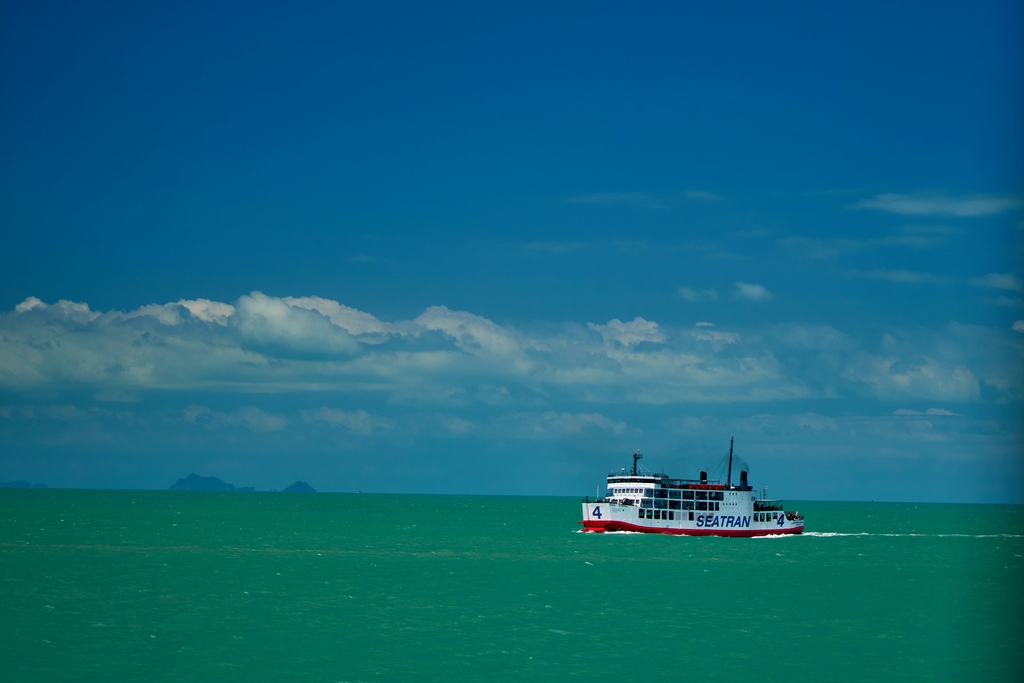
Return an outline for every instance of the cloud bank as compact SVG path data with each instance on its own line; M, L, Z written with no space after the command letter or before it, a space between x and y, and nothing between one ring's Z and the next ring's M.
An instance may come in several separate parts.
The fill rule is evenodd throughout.
M64 301L48 304L31 297L0 317L0 389L8 392L86 390L99 402L131 404L147 391L210 390L252 393L339 391L402 403L520 407L551 404L552 399L599 404L665 404L683 402L759 402L835 396L869 396L885 401L930 397L956 402L977 401L985 391L994 391L1005 400L1016 400L1020 384L1020 337L1012 330L996 331L959 326L955 331L963 343L950 346L950 328L909 337L896 329L881 350L827 325L783 325L757 330L722 329L706 323L676 328L638 317L630 321L567 323L541 331L501 325L473 313L433 305L414 319L389 322L332 300L314 296L276 297L253 291L232 303L197 300L147 305L131 311L96 312L87 303ZM310 418L358 432L386 428L363 415L320 412ZM774 295L761 285L736 282L735 298L756 302L770 301Z
M675 325L642 317L520 326L501 324L472 312L432 305L413 318L388 321L323 296L270 296L256 291L229 302L182 300L124 311L96 311L85 302L26 300L0 317L0 466L55 485L110 485L109 472L119 471L123 483L138 486L137 459L148 454L173 478L197 470L273 488L314 468L335 490L456 491L449 468L468 468L494 484L490 492L538 493L532 483L509 487L505 474L544 470L552 493L568 493L616 458L638 447L660 455L674 472L704 468L731 434L762 463L837 462L887 464L920 456L944 473L949 463L986 461L989 467L1012 468L1019 459L1021 439L1017 418L1024 385L1024 329L1020 321L995 328L950 323L939 329L906 328L842 329L820 323L729 325L729 315ZM97 452L111 459L108 474L86 481L69 473ZM748 304L727 301L721 306L747 310ZM764 301L765 292L755 288L754 301ZM144 484L161 486L159 473ZM672 461L683 452L695 460Z

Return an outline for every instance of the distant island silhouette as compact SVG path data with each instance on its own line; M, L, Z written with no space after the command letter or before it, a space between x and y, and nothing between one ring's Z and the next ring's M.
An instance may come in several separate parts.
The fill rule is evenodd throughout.
M297 481L285 489L284 492L305 493L316 493L315 489L307 483L303 481Z
M203 477L193 473L183 479L178 479L174 484L170 486L170 490L181 491L236 491L240 492L255 491L254 487L237 487L216 477Z
M0 482L0 489L46 489L47 485L42 483L30 484L29 482L20 480L9 482Z

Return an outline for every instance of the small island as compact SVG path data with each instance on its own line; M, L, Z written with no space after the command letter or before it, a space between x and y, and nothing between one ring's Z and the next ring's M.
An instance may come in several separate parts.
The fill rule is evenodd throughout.
M315 489L307 483L303 481L296 481L284 490L284 492L303 493L316 493Z
M26 481L20 480L9 482L0 482L0 489L46 489L48 485L41 483L32 484Z
M204 477L192 473L187 477L182 479L178 479L174 484L170 486L170 490L177 491L235 491L239 492L254 491L254 487L237 487L216 477Z

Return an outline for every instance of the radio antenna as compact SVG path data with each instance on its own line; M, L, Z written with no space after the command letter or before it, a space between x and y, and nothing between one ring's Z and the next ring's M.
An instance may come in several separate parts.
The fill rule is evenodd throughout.
M727 479L727 486L731 489L731 474L733 455L733 445L734 437L731 437L730 442L730 446L729 461Z

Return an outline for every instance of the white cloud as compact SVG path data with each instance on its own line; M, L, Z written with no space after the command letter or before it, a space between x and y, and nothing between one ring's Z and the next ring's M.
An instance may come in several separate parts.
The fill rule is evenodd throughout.
M535 410L557 400L599 404L766 401L839 396L875 396L884 399L979 400L981 383L994 389L1001 401L1020 398L1021 377L1015 332L962 326L939 330L886 330L882 347L826 325L788 324L734 331L703 324L674 329L644 318L519 329L467 312L432 306L416 319L385 323L366 313L320 297L273 297L254 292L232 305L209 302L200 318L181 303L153 304L128 312L95 313L85 304L50 305L29 299L20 310L0 314L0 389L10 392L84 391L102 403L132 402L155 391L184 390L259 393L334 391L347 396L366 395L397 404L480 410ZM240 423L244 415L218 418L220 424ZM359 414L348 417L356 430Z
M316 311L327 317L332 323L356 337L369 336L379 337L393 331L393 328L372 315L344 305L332 300L314 296L312 297L285 297L281 299L290 306Z
M820 260L833 259L844 253L862 252L873 249L895 247L907 247L917 249L924 249L937 246L946 242L954 230L941 226L906 226L899 232L879 237L867 238L811 238L796 236L779 239L777 244L795 255L810 259Z
M1021 206L1021 200L1014 198L980 194L968 195L957 197L939 194L906 195L902 194L879 194L874 197L856 202L849 208L860 209L873 209L905 215L918 215L941 214L962 217L971 217L996 214Z
M165 325L175 326L182 323L182 307L176 304L168 304L159 305L155 304L146 305L122 315L124 318L129 319L133 318L146 317L154 319Z
M284 415L267 412L255 406L245 406L231 412L222 412L213 410L206 406L193 404L183 410L182 415L185 421L194 424L201 424L211 428L222 428L226 426L242 427L257 432L273 432L283 430L290 422Z
M458 435L463 435L468 433L473 430L475 425L471 421L457 417L451 417L442 421L444 428L450 433Z
M375 431L385 431L393 428L394 424L392 420L383 417L372 415L364 410L348 411L333 409L324 406L311 414L312 419L324 422L333 427L343 427L354 433L367 436Z
M193 300L179 300L177 303L188 310L193 317L204 322L211 322L223 325L227 324L228 319L234 314L235 309L232 305L200 298Z
M1013 323L1011 328L1012 330L1024 333L1024 320L1018 320Z
M923 412L911 409L898 409L893 411L892 415L913 416L927 415L932 416L957 416L959 415L945 409L935 408L930 408Z
M714 301L719 298L718 292L713 289L708 289L698 290L688 287L679 287L678 292L680 297L687 301L694 302Z
M925 411L925 415L942 416L957 416L957 414L952 412L945 409L934 408L930 408Z
M739 299L750 301L759 302L769 301L775 298L775 295L762 285L758 284L752 284L741 282L736 282L734 296Z
M59 300L56 304L48 305L37 298L30 296L14 308L16 313L46 312L54 317L79 323L88 323L98 318L101 314L90 309L88 304L66 300Z
M957 401L969 401L977 399L980 394L980 380L966 365L945 363L928 357L918 362L906 362L897 358L873 357L862 357L856 365L848 368L843 373L844 378L868 385L881 400L895 400L908 397Z
M29 311L38 308L47 308L46 304L36 297L30 296L16 306L14 311L21 313Z
M989 273L984 276L970 280L971 284L982 287L994 288L1018 291L1024 291L1024 285L1013 275L1009 273Z
M902 270L895 270L875 269L870 271L850 270L849 274L856 277L906 283L940 283L949 282L948 278L942 277L927 273Z
M412 322L424 329L440 331L452 338L460 349L474 354L483 352L503 356L510 356L518 353L522 348L514 335L486 318L462 311L453 311L443 306L432 306Z
M734 344L740 341L740 335L736 333L726 332L716 330L704 329L691 330L688 335L697 340L728 344Z
M256 407L249 406L241 408L233 413L229 414L229 418L233 424L243 424L251 429L258 431L277 431L284 428L288 424L288 420L283 415L266 412Z
M614 342L629 347L645 342L655 343L659 344L665 342L666 338L656 323L637 316L633 321L624 323L618 319L613 319L605 325L599 325L592 323L587 323L588 328L600 333L607 344Z
M700 321L695 323L695 327L715 327L715 324L712 322Z
M358 344L346 330L334 324L325 316L316 310L290 305L286 300L267 296L259 292L255 292L239 298L232 320L240 330L243 340L254 348L272 356L332 356L353 354L359 349Z

